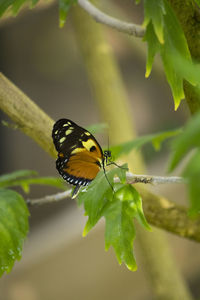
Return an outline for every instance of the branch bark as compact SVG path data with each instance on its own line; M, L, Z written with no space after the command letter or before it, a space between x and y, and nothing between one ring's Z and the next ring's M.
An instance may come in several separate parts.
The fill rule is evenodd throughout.
M56 152L54 148L53 144L51 140L51 133L54 121L44 112L26 95L17 87L10 81L0 72L0 108L16 125L21 131L30 137L42 148L50 155L56 157Z

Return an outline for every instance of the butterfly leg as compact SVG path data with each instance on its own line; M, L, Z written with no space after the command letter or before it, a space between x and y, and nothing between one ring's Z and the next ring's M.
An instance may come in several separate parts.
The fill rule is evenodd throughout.
M72 197L70 198L74 199L78 194L80 190L81 186L82 185L76 185L76 186L72 193Z
M124 169L128 171L129 169L125 167L123 167L119 165L112 161L113 162L110 162L106 164L107 166L112 165L114 165L118 167L119 168Z

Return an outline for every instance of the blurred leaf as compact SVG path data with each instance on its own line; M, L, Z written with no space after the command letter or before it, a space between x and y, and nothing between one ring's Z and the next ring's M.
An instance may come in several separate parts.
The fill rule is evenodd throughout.
M10 6L13 4L14 0L1 0L0 3L0 18L8 8Z
M37 4L39 0L32 0L32 7L31 5L32 8Z
M3 175L0 176L0 187L4 186L4 184L7 186L9 186L9 182L11 182L12 184L12 182L25 177L30 177L38 174L36 173L38 172L31 170L19 170L17 171Z
M174 170L181 161L192 149L193 151L192 155L183 172L183 176L187 179L188 185L189 197L190 203L190 207L189 212L191 216L196 216L200 211L200 112L194 115L189 121L186 125L181 134L173 141L172 146L173 152L169 168L170 171Z
M196 217L200 212L200 173L199 173L195 176L190 176L188 179L188 186L189 198L190 202L189 215L192 217Z
M151 72L154 59L156 53L160 51L160 44L157 38L153 27L152 22L150 22L147 27L146 30L145 37L144 35L144 40L147 41L148 47L147 59L146 66L146 70L145 77L148 78Z
M173 137L177 135L181 132L181 129L174 129L174 130L162 132L154 134L147 135L145 136L139 137L131 141L121 144L111 147L111 149L110 149L115 160L116 159L123 154L127 154L135 148L137 149L140 148L147 143L152 143L156 150L160 149L160 146L163 141L169 138Z
M16 16L22 6L26 1L27 3L27 0L14 0L12 7L12 11L15 16Z
M199 150L195 151L187 164L184 168L184 170L182 174L184 177L195 176L199 173L200 173L200 149L197 149Z
M26 205L23 199L19 194L14 191L4 189L0 189L0 239L1 243L0 248L0 276L5 272L10 272L13 266L16 259L20 260L21 256L22 248L24 241L27 235L29 229L28 220L29 213Z
M145 27L152 21L153 26L158 39L161 44L165 43L164 42L164 35L163 31L164 27L164 19L163 17L165 13L165 6L163 0L154 0L148 1L150 0L144 0L144 14L145 16L143 26L145 26Z
M146 68L146 76L147 78L150 74L154 57L157 52L160 52L164 67L166 76L169 83L171 87L174 99L175 106L175 110L177 109L181 101L184 97L183 85L184 75L177 71L176 66L176 61L173 59L175 51L180 57L183 57L188 63L192 65L192 62L186 39L184 33L176 16L168 1L164 0L145 0L144 3L145 16L144 21L144 26L146 26L146 33L144 39L148 44L148 54ZM191 85L194 83L190 81Z
M9 174L7 174L0 176L0 188L5 187L17 186L21 186L26 193L30 192L29 191L29 187L31 184L44 185L48 185L56 187L62 189L66 189L66 183L61 178L49 177L25 178L32 176L37 175L37 172L28 170L20 170Z
M161 145L166 139L174 137L178 135L182 132L182 129L180 128L176 129L175 129L171 131L167 131L159 133L152 139L152 143L154 147L156 150L160 150Z
M188 183L188 190L189 194L190 206L189 212L190 216L196 216L199 212L200 214L200 149L198 149L193 155L187 164L183 172L183 176L187 179Z
M199 7L200 7L200 0L194 0Z
M6 10L10 7L12 7L13 16L14 15L16 16L22 7L25 3L29 4L31 1L31 6L29 7L33 8L36 5L39 0L8 0L1 0L0 3L0 18L3 15Z
M61 178L51 177L39 177L37 178L32 178L22 179L10 181L8 182L0 183L0 187L6 187L17 186L21 186L25 192L29 193L29 186L34 184L35 185L47 185L56 187L64 190L65 188L66 190L66 183Z
M91 133L93 134L101 132L108 128L108 125L105 123L96 123L98 124L94 124L87 127L87 130Z
M176 67L178 72L183 75L184 78L189 82L194 85L200 85L200 65L199 63L191 62L186 59L178 54L177 51L174 51L174 53L172 57L172 63L177 66Z
M193 117L193 118L189 120L182 132L172 143L173 153L169 167L169 171L171 171L175 169L175 168L183 158L190 150L200 146L200 113L196 113Z
M72 5L76 4L77 2L77 0L59 0L59 25L61 29L64 25L69 11Z

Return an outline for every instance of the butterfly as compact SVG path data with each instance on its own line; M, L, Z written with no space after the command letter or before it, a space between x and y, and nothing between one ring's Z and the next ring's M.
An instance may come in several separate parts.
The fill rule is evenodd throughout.
M90 132L68 119L60 119L54 124L52 134L53 141L56 149L58 153L58 157L56 161L56 167L58 171L63 178L67 182L76 186L72 194L72 198L75 198L77 195L81 186L87 186L97 175L101 168L103 168L106 177L105 166L111 158L111 151L107 150L103 152L101 147L95 138Z

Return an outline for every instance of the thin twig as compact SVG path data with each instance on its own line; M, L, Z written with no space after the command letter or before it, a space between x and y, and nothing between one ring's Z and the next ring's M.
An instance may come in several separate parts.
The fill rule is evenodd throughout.
M152 184L154 185L159 184L176 183L185 183L185 179L183 177L173 176L166 177L162 176L143 175L139 175L133 174L129 172L127 174L127 182L130 184L141 183L148 184Z
M87 0L78 0L78 4L88 13L98 22L109 26L121 32L126 33L130 35L132 35L136 37L143 37L145 32L145 30L142 26L131 23L126 22L119 20L104 13L97 8L91 3Z
M151 184L157 184L176 183L184 183L184 179L181 177L166 177L158 176L142 175L138 175L127 172L127 183L132 184L138 183ZM28 199L26 203L32 206L33 205L40 205L55 202L57 202L66 198L70 197L71 195L72 190L70 188L70 190L52 195L51 195L36 199ZM119 178L115 178L114 181L116 182L120 182Z
M53 195L49 195L41 198L35 199L27 199L27 204L31 206L36 205L40 205L50 203L57 202L66 198L70 197L72 191L71 189L60 193L58 193Z

